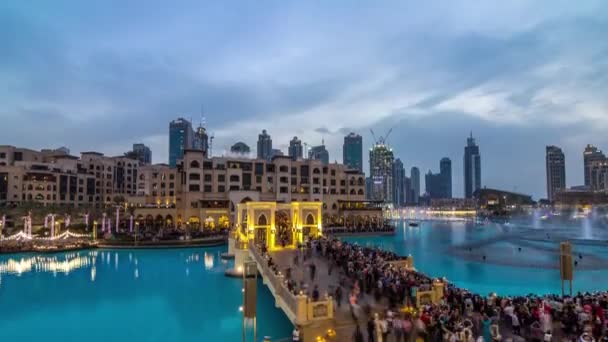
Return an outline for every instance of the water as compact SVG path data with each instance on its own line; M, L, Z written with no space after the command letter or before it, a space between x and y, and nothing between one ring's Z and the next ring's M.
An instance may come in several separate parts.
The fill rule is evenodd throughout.
M219 258L225 247L152 250L104 250L36 256L24 254L0 256L0 341L7 341L92 341L107 342L136 341L236 341L242 339L242 315L238 309L242 302L242 280L224 277L224 270L229 266ZM282 312L274 307L274 301L270 293L260 280L258 286L258 339L265 335L281 338L290 335L291 324Z
M575 269L574 291L608 290L608 249L606 229L583 226L558 226L542 229L515 225L489 224L480 227L471 223L457 222L427 222L420 222L420 227L410 227L404 222L398 222L396 236L346 238L346 240L360 244L377 246L394 251L402 255L413 255L416 268L433 277L445 277L459 286L484 295L493 292L505 295L561 293L561 286L558 265L559 242L565 238L581 239L594 236L595 240L575 242L574 249L578 265ZM486 262L481 258L486 254ZM548 233L551 240L546 239ZM583 258L578 258L579 252ZM467 246L471 246L470 252Z

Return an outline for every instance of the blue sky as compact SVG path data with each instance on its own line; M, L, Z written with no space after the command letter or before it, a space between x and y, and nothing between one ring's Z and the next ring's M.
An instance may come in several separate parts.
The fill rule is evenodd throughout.
M394 126L389 142L408 169L415 164L423 172L438 170L441 157L452 158L454 195L462 196L462 157L464 144L471 129L481 147L484 185L545 196L544 146L551 143L562 147L566 153L568 186L582 183L582 150L587 142L608 150L608 2L604 1L304 1L174 1L0 1L0 143L35 148L69 146L74 153L94 149L111 155L126 152L134 141L152 146L154 162L166 162L168 153L168 121L179 116L197 120L203 103L209 129L215 133L214 154L221 154L240 139L254 148L258 132L266 128L283 151L294 134L310 144L319 144L324 137L332 160L341 161L342 134L351 130L363 134L366 151L372 141L370 127L379 135Z

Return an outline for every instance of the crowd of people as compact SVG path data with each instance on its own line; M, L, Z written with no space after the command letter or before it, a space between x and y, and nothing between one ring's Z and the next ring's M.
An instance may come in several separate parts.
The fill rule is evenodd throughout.
M339 270L341 274L340 281L333 294L337 307L347 303L342 303L343 292L348 292L348 301L353 319L358 323L353 340L373 342L409 341L415 338L427 341L499 341L503 340L540 341L608 341L606 313L608 308L608 292L580 293L574 296L533 296L505 297L494 294L482 296L457 287L444 281L444 294L440 301L416 307L416 293L432 289L433 279L415 270L397 266L394 262L405 258L391 252L344 242L337 239L321 238L307 242L308 249L326 261L329 267ZM366 334L359 328L360 324L367 328Z

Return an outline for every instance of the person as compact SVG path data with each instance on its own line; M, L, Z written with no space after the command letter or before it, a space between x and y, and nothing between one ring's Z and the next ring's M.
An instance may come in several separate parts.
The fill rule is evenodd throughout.
M518 316L514 313L511 317L512 326L513 330L513 334L518 335L520 335L520 324Z
M491 337L491 341L494 342L500 341L502 340L502 336L501 336L499 331L499 327L496 321L497 320L493 320L491 325L490 327Z
M492 321L490 319L487 314L483 313L482 326L482 333L483 339L487 342L493 341L491 339L491 334L490 329Z
M395 337L395 341L397 342L401 342L403 338L404 333L403 328L403 319L398 316L393 319L393 330Z
M341 304L342 295L343 295L342 291L342 287L338 285L338 286L335 291L335 296L337 304L337 307L340 308Z
M313 302L317 302L319 299L320 293L319 295L319 290L317 285L315 285L312 292L312 298Z
M295 326L292 333L292 341L295 342L299 342L300 340L300 332L297 326Z
M354 334L353 335L353 341L356 342L364 342L364 338L360 328L358 324L357 323Z
M384 342L383 335L382 321L380 318L378 313L374 313L374 322L375 338L376 342Z
M370 316L367 323L368 342L374 342L375 340L375 323L374 319Z

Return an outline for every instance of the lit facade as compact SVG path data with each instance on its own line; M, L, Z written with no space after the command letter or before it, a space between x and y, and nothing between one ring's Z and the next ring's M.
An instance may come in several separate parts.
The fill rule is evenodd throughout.
M55 205L79 207L84 206L92 206L99 207L105 204L113 203L115 196L130 196L136 194L136 189L139 161L122 156L116 157L107 157L100 153L94 152L83 152L80 158L66 154L62 151L48 150L38 151L10 146L0 146L0 195L0 205L16 205L28 202L34 202L44 206Z
M332 164L324 165L318 160L293 160L287 156L278 156L271 160L223 157L204 158L201 151L186 150L184 156L175 169L165 165L153 165L141 167L137 187L137 194L128 199L136 208L137 219L145 224L170 221L182 226L186 224L192 227L213 227L231 225L235 222L238 204L252 202L300 203L313 202L319 203L324 219L334 222L339 220L339 201L361 201L365 199L365 176L355 170L350 170L342 164Z
M393 165L394 157L392 149L384 144L375 144L370 150L369 154L371 190L370 199L379 201L390 202L392 201L393 189Z

